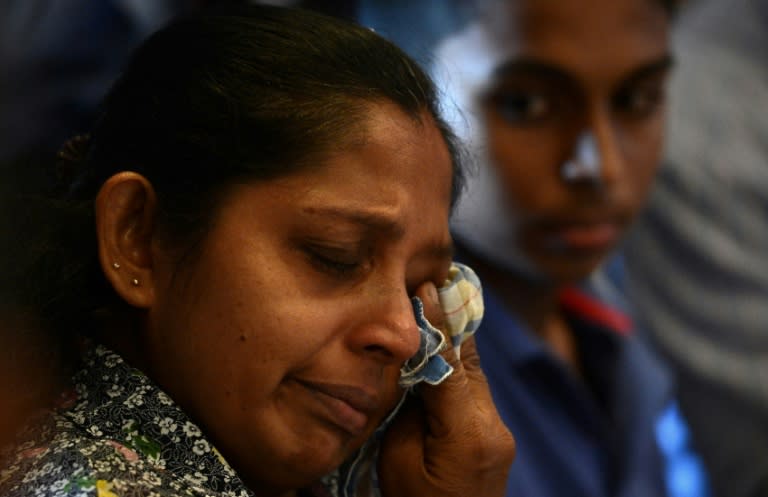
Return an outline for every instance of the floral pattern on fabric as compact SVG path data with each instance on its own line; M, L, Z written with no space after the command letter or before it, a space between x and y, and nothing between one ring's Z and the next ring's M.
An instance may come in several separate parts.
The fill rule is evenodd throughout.
M73 377L76 393L64 402L53 414L50 420L27 441L15 446L12 454L4 454L11 462L0 473L0 496L78 497L181 496L243 497L253 495L202 432L162 390L143 374L127 365L120 356L102 347L95 347L85 355L85 368Z

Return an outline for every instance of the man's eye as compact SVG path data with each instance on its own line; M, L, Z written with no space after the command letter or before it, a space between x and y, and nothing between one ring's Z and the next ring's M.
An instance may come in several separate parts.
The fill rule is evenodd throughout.
M662 107L665 99L665 94L663 86L645 86L632 88L625 90L619 92L614 99L614 106L618 112L622 113L629 117L638 118L648 117L653 114Z
M496 95L493 99L495 109L503 119L511 124L523 124L535 122L546 118L552 110L551 102L546 97L542 95L513 92L504 92Z

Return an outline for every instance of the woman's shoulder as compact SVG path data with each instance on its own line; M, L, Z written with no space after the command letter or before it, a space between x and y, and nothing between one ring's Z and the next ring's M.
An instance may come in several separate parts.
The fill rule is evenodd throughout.
M122 443L102 436L95 425L92 430L84 429L62 415L55 414L41 426L30 431L31 437L19 443L5 455L5 463L0 473L0 496L32 496L49 497L80 496L115 497L119 495L140 495L153 496L176 495L195 495L183 482L175 480L158 465L148 459L147 455Z

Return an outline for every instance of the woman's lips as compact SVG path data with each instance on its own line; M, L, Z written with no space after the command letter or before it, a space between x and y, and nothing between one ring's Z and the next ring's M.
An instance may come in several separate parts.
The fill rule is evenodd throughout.
M551 245L555 248L581 252L595 252L608 250L614 246L618 241L621 235L621 229L617 223L609 222L597 222L597 223L565 225L557 228L547 238Z
M379 407L379 402L376 397L362 388L348 385L330 384L300 380L296 381L311 392L322 408L323 413L329 421L353 436L361 435L369 424L369 418Z

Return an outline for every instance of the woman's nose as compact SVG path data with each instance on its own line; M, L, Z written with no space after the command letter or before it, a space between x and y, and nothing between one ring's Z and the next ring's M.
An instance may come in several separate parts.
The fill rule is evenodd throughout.
M373 357L380 362L401 364L417 353L420 343L420 332L416 322L412 304L404 285L402 289L381 289L366 297L369 301L368 305L362 306L360 324L350 335L350 340L354 348L365 354Z

